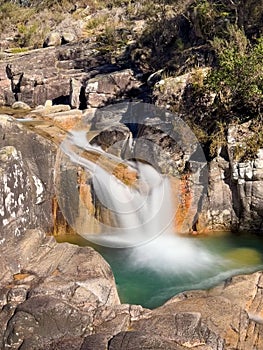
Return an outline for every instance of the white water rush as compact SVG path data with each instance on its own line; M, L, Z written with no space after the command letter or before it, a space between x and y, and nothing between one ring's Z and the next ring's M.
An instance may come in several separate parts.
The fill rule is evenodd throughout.
M172 204L170 183L167 177L162 175L155 170L151 165L139 162L130 161L126 162L112 155L108 155L101 149L97 146L92 146L86 139L83 143L83 131L73 131L61 145L62 152L69 158L71 162L84 168L92 176L92 184L93 190L96 195L96 199L111 215L113 224L100 222L100 230L99 234L94 234L89 227L82 227L80 234L90 241L107 246L120 247L129 247L144 243L153 239L159 235L172 231L172 227L174 215L174 208ZM110 161L115 161L117 165L124 164L128 170L136 172L137 176L136 186L126 184L115 176L113 173L106 170L100 165L103 160L99 159L94 163L86 157L80 154L84 152L98 156L103 156ZM87 210L86 215L90 216Z
M167 266L177 266L177 269L198 268L202 265L207 266L214 258L199 245L191 240L177 236L174 230L174 219L177 208L172 196L172 192L169 177L160 173L151 163L147 153L148 149L154 149L156 153L162 152L161 147L148 140L142 139L137 143L146 149L146 159L134 156L124 159L112 152L106 151L95 142L91 143L85 129L78 128L70 132L68 136L61 145L61 153L58 159L57 190L60 208L70 224L79 234L89 241L104 246L118 248L132 248L133 260L140 265L145 265L149 263L153 267L167 269ZM92 212L82 204L84 198L80 199L80 187L84 184L77 181L75 176L78 168L87 174L84 185L88 186L92 193L92 201L96 210ZM126 141L115 141L114 147L118 146L122 150L128 145L132 150L136 149L134 138L131 130L139 116L132 115L133 122L126 136ZM135 175L135 181L130 183L121 178L116 170L121 166L126 172ZM180 132L192 135L190 130L183 130L182 127L187 128L184 124L180 124ZM183 150L184 146L181 139L177 142ZM107 127L103 124L102 132L107 131ZM193 149L195 151L198 147L190 145ZM145 120L149 121L149 115ZM76 209L72 205L77 205Z
M161 112L153 106L138 103L122 103L97 110L92 120L84 121L69 133L61 145L56 164L56 192L59 206L64 216L76 232L87 240L88 244L95 243L97 247L110 263L114 271L121 294L127 302L142 304L147 307L156 307L176 293L190 289L208 288L228 277L243 271L252 271L256 267L235 262L235 257L240 255L240 251L226 252L220 253L220 244L212 249L200 240L179 236L176 225L184 223L189 212L193 219L189 226L194 230L195 218L206 194L207 182L206 160L199 144L188 126L178 118L165 111ZM173 179L179 179L177 186Z

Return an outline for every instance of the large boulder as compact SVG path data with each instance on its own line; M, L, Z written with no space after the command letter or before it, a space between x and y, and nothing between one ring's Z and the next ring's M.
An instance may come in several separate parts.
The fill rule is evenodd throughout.
M4 60L0 62L0 103L11 106L16 101L21 101L27 103L31 108L40 105L44 105L46 100L52 100L54 104L70 104L70 82L71 78L84 79L88 79L88 74L84 72L83 68L88 67L97 66L99 61L103 61L103 58L97 58L93 53L93 48L85 43L74 44L67 46L54 46L22 53L18 55L10 55ZM8 64L9 70L9 74L6 73Z
M42 227L45 232L51 233L53 228L52 203L54 195L53 176L53 171L56 153L56 148L52 142L32 132L8 116L1 116L0 121L0 156L1 160L0 171L1 182L0 183L0 211L1 239L5 241L13 235L19 236L27 229Z
M99 307L111 306L120 304L112 272L110 268L100 255L91 248L81 248L66 243L58 245L52 236L47 238L43 232L36 230L25 232L22 236L13 240L12 244L1 247L1 256L6 256L1 272L9 277L9 284L3 289L3 278L0 282L2 286L0 296L2 309L1 316L1 329L2 349L40 349L53 340L69 336L76 336L81 337L91 334L94 315Z
M136 78L133 73L131 69L127 69L118 71L108 74L104 74L98 75L88 81L85 92L86 93L87 105L91 107L101 107L111 103L112 102L128 96L130 94L134 93L133 91L139 88L141 84Z
M112 350L133 349L170 349L179 350L186 349L217 350L226 350L235 349L240 350L261 349L263 342L263 336L262 297L261 293L262 283L262 271L249 275L238 276L228 280L219 286L206 291L190 291L177 295L162 306L152 311L135 309L131 316L130 321L127 326L121 316L123 312L120 307L113 308L119 310L118 315L114 314L105 322L95 329L95 334L87 337L82 345L81 350L87 350L95 348L102 349L107 348ZM122 330L110 336L107 332L119 316L119 322L123 325ZM124 330L126 326L129 330Z
M53 46L57 46L61 45L61 34L58 32L53 32L48 35L48 36L45 40L43 46L46 47Z

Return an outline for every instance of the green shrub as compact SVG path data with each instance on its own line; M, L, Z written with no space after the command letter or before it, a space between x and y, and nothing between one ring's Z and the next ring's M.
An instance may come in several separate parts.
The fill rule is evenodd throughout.
M238 123L243 123L251 119L254 130L251 137L245 140L245 145L240 146L237 150L237 156L239 160L256 157L255 156L259 148L263 147L262 118L263 96L263 37L261 37L253 44L248 40L244 32L235 26L230 25L225 39L216 37L212 42L217 58L217 65L211 69L203 81L197 69L187 90L184 97L183 113L188 113L192 127L196 125L197 135L201 135L200 140L205 146L208 151L209 157L214 157L217 153L217 149L224 145L229 124Z
M230 40L216 38L213 43L218 57L218 67L212 70L206 81L206 88L215 93L217 97L216 101L220 110L224 110L228 113L228 118L235 118L240 121L244 121L253 118L260 117L262 112L263 94L263 37L259 38L254 46L250 44L245 35L240 29L232 27L229 31L230 35Z

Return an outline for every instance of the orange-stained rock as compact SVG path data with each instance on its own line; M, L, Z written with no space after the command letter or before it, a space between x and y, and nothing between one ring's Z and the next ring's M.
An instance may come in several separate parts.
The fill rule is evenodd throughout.
M95 211L95 208L93 202L92 203L91 187L88 183L87 185L87 173L81 168L79 168L78 175L79 195L80 199L83 204L87 209L90 215L94 215Z
M191 234L195 235L200 234L204 234L208 233L208 229L206 217L205 213L199 212L198 205L195 201L194 190L194 186L191 180L191 175L185 174L180 177L182 178L171 177L170 180L171 185L172 195L173 204L175 208L174 219L174 229L176 234Z
M52 234L55 236L64 235L70 234L68 235L75 235L76 233L74 230L68 223L64 217L59 207L59 205L56 197L53 197L52 205L53 221L53 230Z
M176 229L177 232L180 233L190 232L192 225L193 218L190 217L190 211L192 203L192 198L191 185L189 181L189 176L184 174L180 180L178 191L179 189L178 196L178 205L176 209L175 221Z

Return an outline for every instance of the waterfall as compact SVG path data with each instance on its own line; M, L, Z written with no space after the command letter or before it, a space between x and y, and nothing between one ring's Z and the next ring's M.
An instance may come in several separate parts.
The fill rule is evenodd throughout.
M92 177L93 189L99 202L110 211L118 223L117 227L100 223L100 234L95 234L87 227L81 231L81 235L88 240L99 245L116 248L130 248L127 258L135 266L146 267L163 272L176 272L188 271L192 274L203 269L209 269L218 259L209 253L195 240L177 236L174 230L174 218L176 210L168 177L161 174L149 164L132 161L125 161L111 154L108 154L99 147L88 142L85 131L72 131L60 147L72 163L82 166ZM138 179L135 186L125 184L112 173L105 170L102 164L104 159L118 163L123 163L132 171L136 171ZM98 157L95 163L89 159L88 153Z
M161 114L155 107L130 103L111 106L97 110L97 115L91 120L84 120L82 124L70 132L61 145L56 164L56 192L59 206L64 216L77 233L88 241L99 245L98 249L107 258L118 277L117 282L119 286L123 283L124 290L128 290L130 286L133 294L138 293L138 298L145 297L144 305L157 306L175 293L192 288L207 288L240 271L236 263L216 250L207 247L198 239L183 237L177 234L176 229L180 225L181 231L193 228L208 186L208 176L205 157L201 147L191 131L180 118L172 116L168 113ZM173 179L182 175L178 183L170 181L170 177L159 173L159 167L167 174L171 174ZM80 182L77 174L79 171L85 173ZM116 129L125 137L116 138ZM184 219L188 214L190 219L185 225ZM124 170L124 178L116 170ZM127 173L131 175L125 182ZM91 198L85 201L86 195ZM145 288L151 291L144 293ZM89 203L93 205L90 210Z
M68 156L71 162L81 166L92 175L92 182L96 197L104 207L106 207L116 219L119 227L111 227L101 223L101 233L98 235L94 235L86 228L85 238L100 244L111 245L115 247L129 247L144 243L153 239L159 235L172 230L174 211L172 203L170 183L168 177L162 175L149 164L131 161L125 163L131 170L136 171L138 178L136 186L127 185L120 180L111 173L107 171L100 165L100 161L94 163L82 155L83 152L91 152L96 155L103 156L120 164L125 162L114 155L108 154L99 147L91 145L86 139L85 132L81 131L74 131L69 136L62 144L61 148L64 154Z

